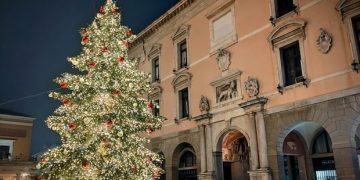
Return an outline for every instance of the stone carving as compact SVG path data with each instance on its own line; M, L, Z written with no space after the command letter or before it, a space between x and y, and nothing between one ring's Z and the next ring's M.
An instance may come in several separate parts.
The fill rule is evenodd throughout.
M320 33L319 37L318 37L316 42L318 50L324 54L328 53L332 45L332 38L324 29L320 28Z
M202 95L200 101L199 108L201 112L209 112L210 108L209 102L207 97L206 99L206 97Z
M223 72L229 70L229 67L231 63L230 58L230 52L227 51L223 49L219 49L218 52L218 54L216 58L217 62L218 65L220 70Z
M250 153L249 147L245 138L239 138L233 142L229 148L229 152L225 158L228 158L225 160L240 161L245 162L249 160L249 151Z
M245 87L246 93L247 93L249 97L256 97L259 93L259 84L257 79L255 78L248 77L248 79L245 83Z
M216 88L217 94L217 102L221 102L226 101L233 98L237 97L238 94L237 89L237 84L236 80L233 80Z

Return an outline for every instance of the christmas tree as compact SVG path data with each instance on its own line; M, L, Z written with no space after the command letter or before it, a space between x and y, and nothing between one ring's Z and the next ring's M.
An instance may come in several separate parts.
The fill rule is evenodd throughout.
M132 179L136 180L149 179L155 179L162 170L155 165L159 163L160 157L145 147L149 140L139 135L146 132L150 133L161 126L162 119L154 116L151 111L154 106L150 101L145 98L151 89L147 81L150 76L137 69L137 61L128 59L128 49L135 37L130 29L120 24L121 15L113 0L107 0L106 4L100 8L95 19L89 27L81 29L80 33L82 38L81 43L83 47L81 54L67 59L82 73L76 74L65 73L54 81L67 91L52 92L49 96L62 102L61 106L46 121L50 128L60 134L62 145L50 150L43 155L37 166L39 170L39 179L98 179Z

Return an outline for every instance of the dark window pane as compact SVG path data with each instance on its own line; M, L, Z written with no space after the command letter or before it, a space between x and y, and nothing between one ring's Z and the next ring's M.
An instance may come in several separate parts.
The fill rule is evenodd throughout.
M295 9L295 5L293 4L293 0L275 0L276 6L276 17L280 17L288 13L289 12L293 11Z
M186 41L184 41L180 43L179 46L179 68L183 68L187 66L187 48Z
M160 80L159 71L160 71L159 68L159 58L155 58L153 61L153 81L157 81Z
M189 106L188 93L188 89L186 88L180 91L179 92L179 96L180 106L179 104L180 110L180 118L188 117L189 115Z
M360 53L360 16L357 16L352 19L354 34L357 51L358 56Z
M323 131L316 139L313 146L313 154L330 153L333 151L332 148L332 143L330 138L327 132L325 131Z
M284 78L284 85L286 86L290 85L295 84L297 79L298 80L302 78L299 77L302 77L301 58L300 53L299 44L300 43L296 42L294 43L286 46L280 49L282 64L283 74Z

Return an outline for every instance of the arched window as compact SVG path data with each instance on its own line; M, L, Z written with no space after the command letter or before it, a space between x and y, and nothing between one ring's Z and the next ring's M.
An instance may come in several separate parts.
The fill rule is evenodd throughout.
M180 158L179 169L179 179L184 180L197 180L196 160L196 157L192 151L186 150L187 151L183 152Z
M330 138L327 132L326 131L322 131L316 138L313 145L313 154L331 153L333 152L332 147L332 143Z

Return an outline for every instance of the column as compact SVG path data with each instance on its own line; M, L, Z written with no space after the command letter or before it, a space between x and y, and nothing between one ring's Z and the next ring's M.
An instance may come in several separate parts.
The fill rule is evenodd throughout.
M257 170L259 167L258 147L257 137L256 133L256 126L255 121L256 123L255 113L250 113L249 116L249 123L251 131L249 132L249 136L253 138L251 138L249 143L250 145L250 152L251 157L250 162L251 170Z
M269 165L268 162L267 143L266 134L264 118L262 110L258 112L257 113L256 123L257 131L257 135L259 155L260 169L268 169Z
M205 134L205 127L204 125L200 125L200 154L201 158L200 156L201 164L201 173L203 173L207 172L207 165L206 158L207 158L206 156L207 152L206 154Z

